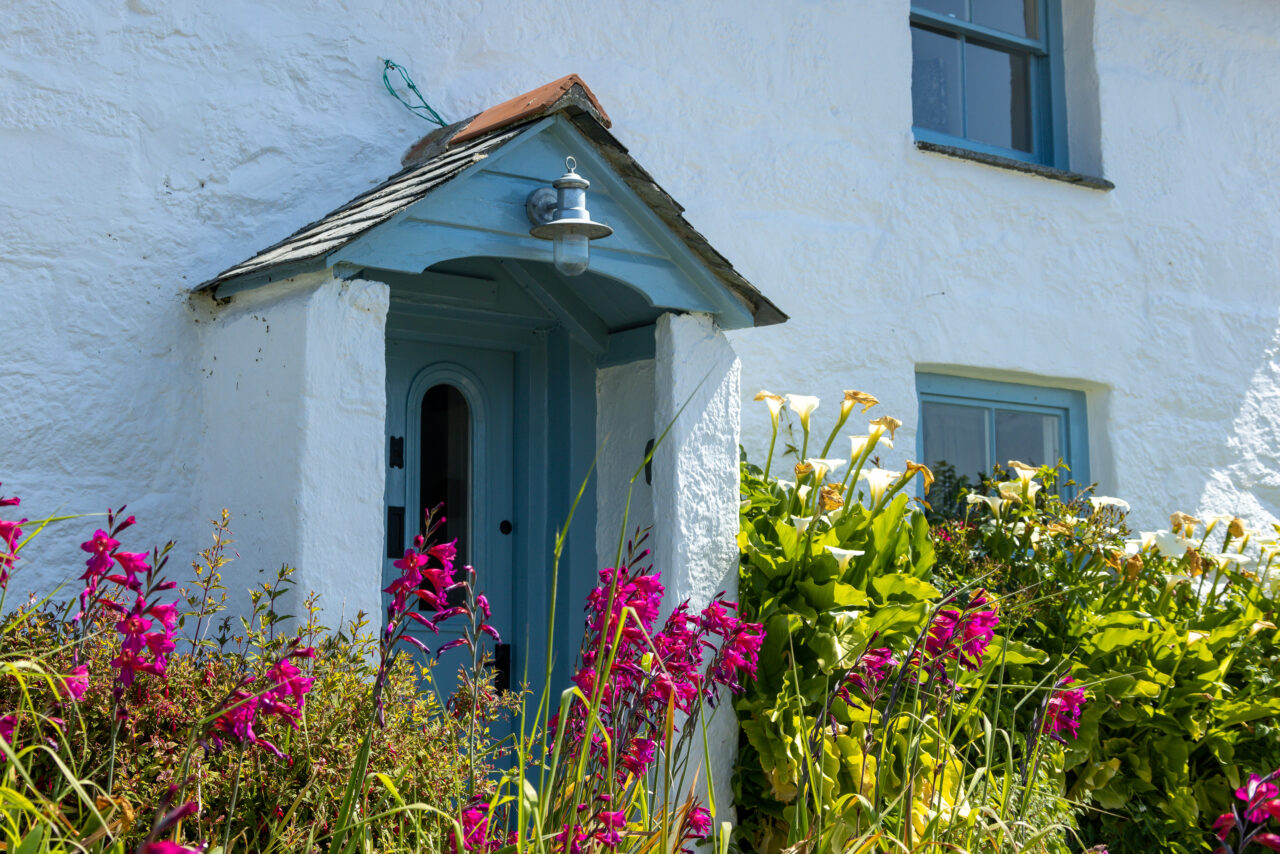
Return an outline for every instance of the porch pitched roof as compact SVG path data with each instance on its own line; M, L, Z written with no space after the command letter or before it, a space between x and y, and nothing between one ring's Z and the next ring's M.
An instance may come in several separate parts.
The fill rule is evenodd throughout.
M607 130L611 123L596 98L577 75L569 75L455 124L436 130L415 144L405 155L400 172L290 236L195 287L195 291L215 290L231 284L252 286L325 265L325 257L418 202L480 160L528 130L538 120L557 113L566 117L631 189L729 292L748 307L756 327L783 322L788 317L746 279L683 217L683 208L630 156L625 147Z

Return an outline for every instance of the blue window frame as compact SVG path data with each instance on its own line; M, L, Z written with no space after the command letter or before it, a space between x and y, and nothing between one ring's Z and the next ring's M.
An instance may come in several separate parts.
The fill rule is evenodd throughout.
M980 477L989 475L994 464L1006 465L1012 459L1032 465L1054 465L1061 459L1070 468L1072 480L1081 485L1090 484L1086 400L1082 391L975 379L930 373L916 373L920 410L917 452L931 468L945 463L955 467L955 473L975 485Z
M917 139L1068 169L1060 0L912 0L910 16L913 56L912 87L913 129Z

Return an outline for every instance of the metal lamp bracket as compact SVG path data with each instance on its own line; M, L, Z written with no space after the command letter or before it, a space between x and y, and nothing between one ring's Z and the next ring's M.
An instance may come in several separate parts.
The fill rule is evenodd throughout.
M558 194L556 190L550 187L541 187L530 193L526 201L526 211L530 222L536 226L546 224L552 221L556 213L558 202Z

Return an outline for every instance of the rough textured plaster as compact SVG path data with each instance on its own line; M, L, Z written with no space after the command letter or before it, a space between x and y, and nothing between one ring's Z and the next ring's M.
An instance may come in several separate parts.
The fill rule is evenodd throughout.
M699 608L721 590L734 600L737 592L738 469L740 365L728 341L709 316L663 314L657 323L655 373L656 403L653 426L656 436L670 428L653 457L654 567L662 572L667 588L667 608L688 598ZM714 764L710 772L721 802L727 799L738 725L725 704L710 724L708 735Z
M613 566L625 517L627 538L639 528L652 526L654 519L652 489L641 474L632 488L630 481L643 461L646 443L661 431L654 424L655 400L655 360L649 359L602 369L597 372L597 435L600 448L596 477L597 515L596 553L600 567ZM627 505L629 489L631 493L629 510Z
M314 275L243 294L227 306L210 308L203 324L204 422L199 519L215 518L221 507L230 508L239 558L225 575L232 592L266 579L285 562L298 568L296 593L320 592L329 625L336 627L339 615L379 614L380 555L383 538L383 460L385 401L385 322L390 290L382 283L347 281Z

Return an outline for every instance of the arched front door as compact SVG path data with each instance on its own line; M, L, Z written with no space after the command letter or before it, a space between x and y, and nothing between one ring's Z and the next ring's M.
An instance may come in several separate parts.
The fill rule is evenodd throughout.
M384 586L400 573L392 564L421 531L425 512L444 503L443 540L458 540L457 568L469 564L478 568L478 586L491 601L494 625L505 641L497 656L500 682L510 677L513 621L513 539L518 521L514 517L514 352L440 344L420 340L389 338L387 344L387 414L388 458L387 495L388 531L383 573ZM430 649L458 635L461 621L457 618L443 624L437 636L414 624L414 631ZM452 686L452 676L464 655L447 655L435 670L445 692Z

